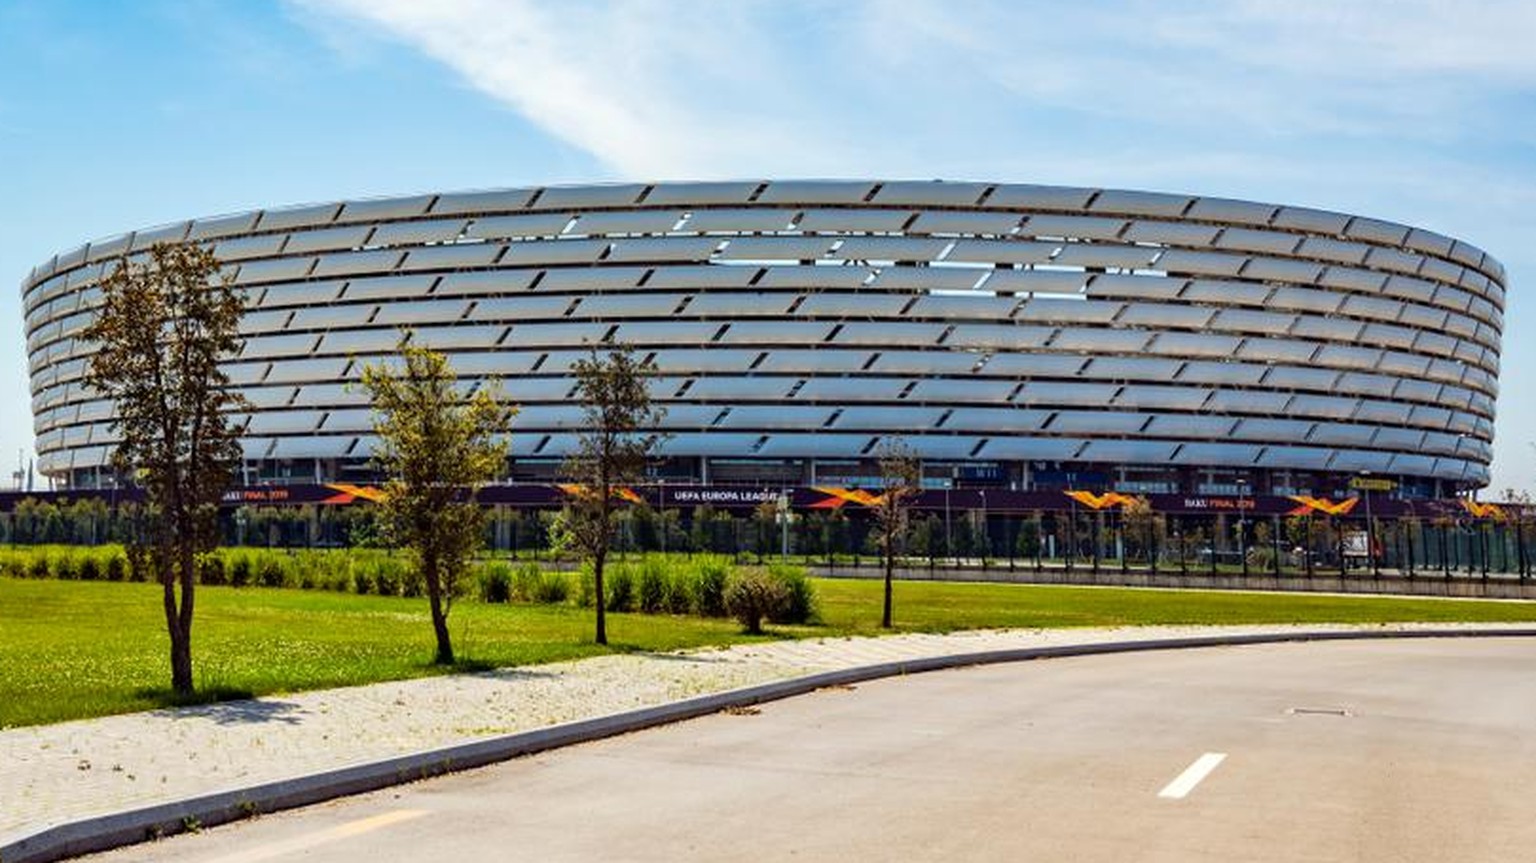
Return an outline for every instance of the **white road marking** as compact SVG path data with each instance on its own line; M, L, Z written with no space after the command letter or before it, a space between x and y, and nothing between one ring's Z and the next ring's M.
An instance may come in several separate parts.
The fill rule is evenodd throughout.
M1185 797L1202 781L1221 764L1226 757L1226 753L1206 753L1197 759L1177 777L1158 793L1159 798L1180 799Z
M208 863L249 863L283 857L330 842L352 837L428 814L426 810L397 810L348 822L323 830L260 846L213 859Z

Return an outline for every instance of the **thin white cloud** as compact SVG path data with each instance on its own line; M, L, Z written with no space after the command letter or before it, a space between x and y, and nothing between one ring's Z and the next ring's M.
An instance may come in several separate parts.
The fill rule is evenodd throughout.
M1278 3L1259 0L1221 4L1143 0L1053 5L994 3L968 6L962 15L948 5L912 0L871 5L876 24L864 31L872 56L887 59L892 70L919 70L919 77L959 92L980 82L997 83L1025 105L1136 122L1182 126L1190 132L1245 132L1269 136L1390 134L1411 139L1443 140L1467 133L1466 122L1491 122L1477 112L1493 97L1536 87L1536 53L1528 50L1526 35L1536 31L1536 5L1495 2L1438 3L1427 0L1341 4L1312 0Z
M1188 43L1234 57L1256 52L1268 65L1299 69L1326 67L1358 78L1396 79L1400 76L1466 75L1510 85L1529 86L1536 82L1536 55L1529 50L1530 33L1536 32L1536 7L1523 0L1394 0L1371 2L1339 3L1328 0L1244 0L1213 9L1186 9L1172 17L1177 29L1191 35Z
M736 174L744 151L762 154L768 161L786 165L804 143L804 127L796 131L800 94L787 93L782 86L787 64L755 30L754 5L717 4L694 15L679 15L676 5L645 0L611 5L534 3L527 0L443 0L425 4L412 0L302 0L301 7L370 24L456 70L471 86L508 105L550 133L590 153L620 173L636 176Z
M1086 4L974 2L961 7L932 0L853 0L840 4L740 2L685 6L653 0L601 3L470 0L292 0L307 11L370 26L446 64L473 86L625 176L739 176L745 173L869 173L957 161L986 167L1027 154L1051 163L1083 156L1081 144L1047 128L1062 120L1099 124L1129 123L1199 140L1218 150L1319 135L1450 143L1511 119L1489 108L1493 99L1536 86L1536 55L1522 39L1536 30L1536 3L1399 0L1339 4L1326 0L1248 0L1219 4L1149 0Z

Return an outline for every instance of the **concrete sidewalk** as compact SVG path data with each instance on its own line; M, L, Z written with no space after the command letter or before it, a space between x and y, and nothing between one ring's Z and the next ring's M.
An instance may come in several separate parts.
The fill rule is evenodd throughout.
M999 650L1199 636L1278 634L1297 631L1456 631L1463 626L1417 625L1402 627L1201 627L988 631L949 634L790 641L683 653L619 655L471 675L445 676L0 731L0 842L87 817L286 779L497 736L653 706L750 685L887 662Z

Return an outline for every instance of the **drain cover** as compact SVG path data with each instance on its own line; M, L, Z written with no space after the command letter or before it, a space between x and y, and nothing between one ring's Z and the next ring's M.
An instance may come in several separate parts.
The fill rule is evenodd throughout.
M1320 715L1344 717L1348 717L1352 715L1348 710L1341 708L1321 708L1299 707L1291 707L1286 712L1293 715Z

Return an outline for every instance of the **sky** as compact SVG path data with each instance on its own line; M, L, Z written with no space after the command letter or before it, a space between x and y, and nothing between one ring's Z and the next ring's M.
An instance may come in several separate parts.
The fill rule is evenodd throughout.
M454 189L620 180L798 177L944 178L1146 189L1320 207L1402 222L1468 240L1502 260L1510 280L1492 483L1484 498L1536 488L1536 53L1536 4L1523 0L1109 0L1075 3L1016 0L695 0L600 2L593 0L0 0L0 284L0 405L0 478L33 447L19 285L33 266L86 241L172 220L309 201Z

